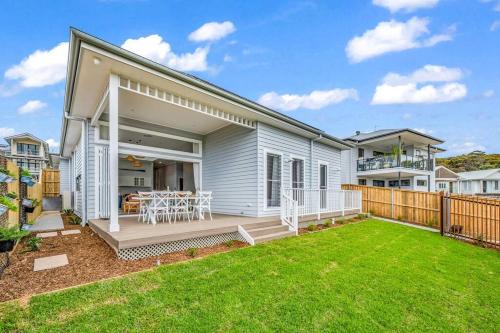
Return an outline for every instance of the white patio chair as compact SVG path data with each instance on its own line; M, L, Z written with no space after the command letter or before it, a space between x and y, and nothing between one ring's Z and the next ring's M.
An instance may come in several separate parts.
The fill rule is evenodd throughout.
M138 192L138 196L140 199L139 214L138 221L144 222L148 222L149 220L149 205L151 204L151 200L147 200L152 197L153 194L150 192Z
M171 195L166 192L155 192L152 199L152 204L148 207L151 215L157 223L159 218L163 222L167 221L171 224L171 220L170 201Z
M193 213L192 211L193 220L195 213L198 217L198 219L205 219L204 215L207 211L209 214L211 222L212 220L211 208L212 192L210 191L201 191L197 192L196 198L192 208L193 208Z
M190 206L189 202L190 200L191 192L174 192L173 195L172 206L171 204L170 210L175 222L177 221L177 216L182 216L184 220L187 216L189 222L191 221L190 216Z

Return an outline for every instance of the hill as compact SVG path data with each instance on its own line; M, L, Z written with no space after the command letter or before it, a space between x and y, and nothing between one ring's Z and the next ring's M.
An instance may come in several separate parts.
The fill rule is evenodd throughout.
M480 170L498 168L500 168L500 154L487 154L483 152L479 151L475 151L468 154L461 155L452 157L442 158L436 158L437 165L442 165L446 167L455 172L460 172Z

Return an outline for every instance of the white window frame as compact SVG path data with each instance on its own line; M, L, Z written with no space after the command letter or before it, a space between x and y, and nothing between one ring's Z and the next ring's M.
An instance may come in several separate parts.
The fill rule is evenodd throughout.
M121 124L119 124L117 128L124 130L145 134L173 139L181 141L189 142L194 144L198 144L198 153L192 153L169 149L153 147L144 145L131 144L129 143L119 142L119 147L130 148L134 148L146 150L156 152L168 154L172 154L196 157L202 157L202 153L203 149L201 140L171 134L155 131L145 129ZM98 121L95 130L95 143L109 145L109 140L100 139L100 125L109 127L109 122L105 121Z
M264 195L264 211L276 211L281 209L281 198L283 191L283 181L284 177L283 166L283 158L284 154L282 152L270 149L263 149L263 155L264 163L263 173ZM269 154L280 155L280 185L281 183L280 190L280 206L274 207L268 207L267 198L267 193L268 195L267 188L267 155Z
M290 175L290 180L289 185L290 183L290 188L293 188L293 160L301 160L303 163L303 171L302 169L304 189L306 188L306 172L305 174L306 168L306 160L304 157L296 155L290 155L290 169L289 167Z
M326 161L320 160L318 160L318 177L317 182L318 180L318 184L317 188L320 189L321 183L321 166L323 165L327 167L326 184L326 189L328 189L330 188L329 184L330 172L330 163Z

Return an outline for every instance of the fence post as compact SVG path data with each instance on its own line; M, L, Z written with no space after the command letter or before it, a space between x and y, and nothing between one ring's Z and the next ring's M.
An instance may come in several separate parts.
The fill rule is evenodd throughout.
M394 189L391 189L391 218L394 219Z
M440 211L441 215L440 228L440 232L441 236L444 236L444 226L446 215L444 206L445 201L444 196L441 192L440 197Z

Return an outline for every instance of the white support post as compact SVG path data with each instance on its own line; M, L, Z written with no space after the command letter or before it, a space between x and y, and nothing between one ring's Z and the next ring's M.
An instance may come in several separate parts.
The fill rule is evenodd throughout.
M118 99L119 77L115 74L111 74L109 84L109 165L110 209L109 232L118 232L120 229L118 218L118 188L119 184L118 179L118 164L119 160L118 149L118 121L119 103Z
M341 195L341 197L340 195L341 201L341 212L342 216L345 216L345 197L347 193L348 192L342 191L341 192L340 191Z

